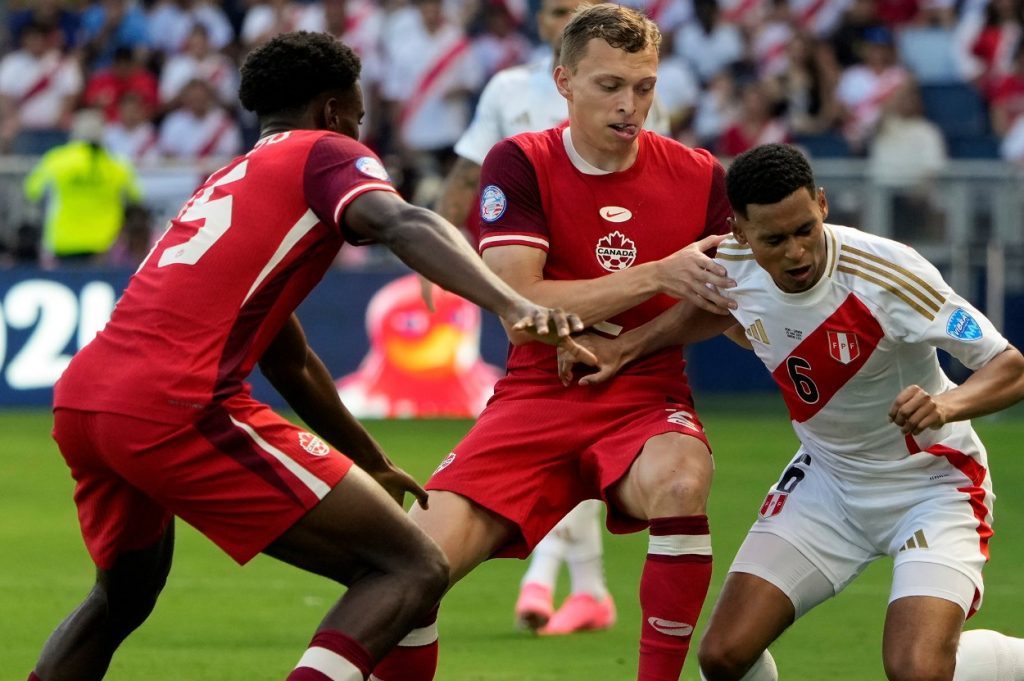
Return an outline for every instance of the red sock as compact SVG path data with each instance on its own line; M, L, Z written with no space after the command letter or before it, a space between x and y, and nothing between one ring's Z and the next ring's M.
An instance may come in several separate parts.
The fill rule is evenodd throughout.
M27 681L42 681L38 675L33 671L32 673L31 671L28 678Z
M365 680L373 667L373 661L368 651L358 642L338 630L325 630L316 633L310 643L309 648L285 681L348 681Z
M433 681L437 668L439 655L437 625L438 608L434 607L409 634L381 660L373 670L371 681Z
M691 638L707 594L712 570L712 562L709 527L706 515L651 519L650 527L650 545L640 584L640 601L643 619L641 636L638 681L678 681L688 651Z

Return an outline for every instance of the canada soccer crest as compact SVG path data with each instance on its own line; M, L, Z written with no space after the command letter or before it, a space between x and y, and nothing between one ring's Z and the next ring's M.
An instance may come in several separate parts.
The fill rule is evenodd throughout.
M636 259L637 251L635 242L617 230L599 239L595 251L598 262L605 269L612 272L623 270L631 266Z
M859 357L860 353L860 349L858 339L855 333L849 332L841 332L828 330L827 335L830 356L834 359L845 365L850 363Z
M311 433L307 432L301 432L297 435L300 446L310 454L316 456L325 456L329 453L330 449L322 440Z
M759 514L762 519L767 519L780 513L783 509L789 494L787 492L772 491L767 496L760 509Z

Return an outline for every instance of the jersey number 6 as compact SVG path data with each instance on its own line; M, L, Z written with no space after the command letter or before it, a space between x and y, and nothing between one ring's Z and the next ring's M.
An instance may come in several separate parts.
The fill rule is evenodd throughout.
M796 356L792 356L786 359L786 365L789 377L793 383L796 394L800 399L809 404L814 404L819 400L820 394L816 385L809 374L811 367L810 363L804 359Z

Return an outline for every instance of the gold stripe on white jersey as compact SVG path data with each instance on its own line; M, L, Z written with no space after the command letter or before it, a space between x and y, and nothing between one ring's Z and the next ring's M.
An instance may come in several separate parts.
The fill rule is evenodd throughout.
M715 258L723 260L732 261L752 260L754 257L749 245L741 244L732 237L722 242L718 247ZM722 252L725 251L737 251L735 252Z
M905 285L898 286L888 281L876 277L859 270L840 264L837 268L839 272L850 274L864 279L890 292L924 317L929 321L933 320L935 315L904 293L904 290L908 290ZM844 259L840 258L841 263Z
M839 249L839 245L836 237L832 230L825 226L826 241L829 258L829 264L827 270L827 276L832 277L835 271L838 258Z
M918 311L927 308L928 312L922 312L930 321L940 309L945 299L936 300L912 284L901 278L893 272L841 253L839 260L841 264L840 270L856 274L862 274L864 278L869 279L867 272L872 272L879 278L888 282L894 287L915 298L916 302L911 306ZM845 264L847 269L842 268L842 264Z
M925 280L913 272L891 261L874 254L843 244L842 250L854 255L877 263L883 267L897 272L918 285L916 289L926 294L918 296L937 312L945 302L945 296L934 288Z

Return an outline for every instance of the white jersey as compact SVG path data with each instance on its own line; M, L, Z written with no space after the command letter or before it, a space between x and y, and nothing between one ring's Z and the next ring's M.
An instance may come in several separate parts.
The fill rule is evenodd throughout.
M460 156L481 166L487 154L493 146L504 139L525 132L540 131L560 125L568 119L567 102L558 91L554 81L552 57L502 70L493 76L482 91L471 123L455 145L455 152ZM668 134L669 122L666 113L656 99L644 127L660 134Z
M910 440L888 419L888 410L900 390L915 383L933 395L956 386L941 370L934 348L941 348L975 370L1009 346L1007 341L978 310L950 289L937 270L914 250L896 242L847 227L824 225L827 246L826 271L817 284L804 293L784 294L754 259L750 248L729 239L720 246L716 260L725 267L738 286L729 292L739 305L732 315L743 325L754 349L780 387L798 437L807 450L846 466L867 460L894 461L909 457L913 449L928 450L939 445L963 452L965 443L975 439L969 422L950 423L937 430L927 430ZM983 464L984 450L969 453Z

